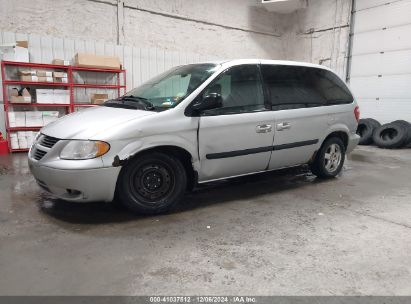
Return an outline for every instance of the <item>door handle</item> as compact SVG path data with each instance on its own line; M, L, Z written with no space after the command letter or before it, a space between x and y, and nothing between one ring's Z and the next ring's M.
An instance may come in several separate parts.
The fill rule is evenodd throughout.
M281 131L286 130L291 128L291 124L288 122L283 122L276 125L276 127L277 131Z
M268 133L272 131L272 125L268 124L263 124L261 125L257 125L256 128L256 132L259 133Z

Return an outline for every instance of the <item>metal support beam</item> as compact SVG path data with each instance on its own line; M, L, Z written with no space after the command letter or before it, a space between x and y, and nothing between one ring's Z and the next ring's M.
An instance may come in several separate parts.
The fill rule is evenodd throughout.
M355 15L356 11L355 10L356 4L356 0L352 0L351 3L351 8L350 27L350 31L348 45L347 63L346 72L346 82L349 83L350 81L351 73L352 55L353 45L354 33L355 19Z
M124 43L124 0L117 0L117 44L119 45L123 45Z

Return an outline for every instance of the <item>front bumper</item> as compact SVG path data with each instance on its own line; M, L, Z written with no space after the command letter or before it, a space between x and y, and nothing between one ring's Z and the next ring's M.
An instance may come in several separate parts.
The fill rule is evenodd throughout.
M37 182L41 187L55 196L64 200L76 202L87 202L98 201L109 202L113 200L118 176L122 167L115 167L88 169L58 169L49 167L41 164L29 158L29 167Z
M350 134L348 141L348 143L346 151L347 154L352 152L354 149L358 144L360 140L360 136L356 134Z

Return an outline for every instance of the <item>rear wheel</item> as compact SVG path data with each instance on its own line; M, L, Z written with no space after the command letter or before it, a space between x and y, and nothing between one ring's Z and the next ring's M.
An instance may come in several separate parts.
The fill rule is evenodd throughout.
M331 137L325 141L319 151L318 151L314 161L310 166L310 168L313 174L321 178L331 178L337 176L341 172L345 159L345 146L343 142L340 138L336 137Z
M121 202L129 209L136 212L144 214L156 214L168 211L174 207L183 197L187 186L187 176L184 167L179 159L162 153L153 152L151 153L142 155L134 159L123 168L120 176L118 192Z

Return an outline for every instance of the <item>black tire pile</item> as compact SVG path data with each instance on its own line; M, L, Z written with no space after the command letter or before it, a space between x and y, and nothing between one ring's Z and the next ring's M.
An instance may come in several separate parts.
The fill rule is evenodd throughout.
M359 124L357 130L357 134L361 136L359 144L362 145L370 145L374 144L380 148L393 149L397 149L411 146L411 125L409 122L402 120L397 120L387 124L381 125L377 120L370 118L365 119L360 119Z

